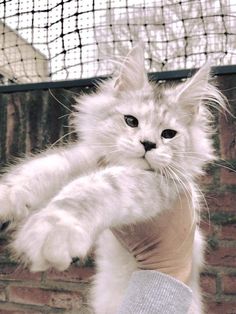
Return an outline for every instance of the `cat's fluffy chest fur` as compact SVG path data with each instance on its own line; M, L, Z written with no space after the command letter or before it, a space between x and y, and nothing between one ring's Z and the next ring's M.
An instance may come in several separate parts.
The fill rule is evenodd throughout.
M143 54L140 48L135 47L126 58L118 77L102 84L94 94L81 96L77 101L76 110L73 120L80 139L79 143L69 147L46 152L11 169L3 178L0 186L1 220L14 219L18 231L12 244L13 251L35 271L42 271L54 266L61 271L69 267L73 256L85 257L93 245L97 241L97 273L92 291L92 303L97 314L114 314L120 302L131 273L137 268L135 260L120 244L111 232L110 228L146 220L173 206L181 191L187 194L198 218L200 192L195 182L197 177L203 173L203 165L215 159L211 138L210 114L205 104L214 102L215 106L224 107L224 100L220 92L208 82L209 76L209 69L206 65L192 78L186 82L169 88L161 88L148 81L144 66ZM193 311L197 314L201 313L201 300L198 283L199 271L203 258L203 240L197 229L194 242L194 265L190 285L193 290L195 307Z

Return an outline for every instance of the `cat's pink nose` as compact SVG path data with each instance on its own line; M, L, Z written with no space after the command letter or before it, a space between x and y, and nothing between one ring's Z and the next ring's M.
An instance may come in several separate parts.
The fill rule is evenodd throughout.
M146 152L156 148L156 143L155 143L148 141L139 141L143 144L145 151Z

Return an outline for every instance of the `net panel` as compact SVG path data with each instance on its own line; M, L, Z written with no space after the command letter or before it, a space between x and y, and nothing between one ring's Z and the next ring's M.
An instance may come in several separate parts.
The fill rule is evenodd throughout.
M150 72L198 67L210 59L213 65L227 65L236 63L236 0L228 0L114 0L0 0L0 80L5 84L13 82L18 83L75 79L85 78L109 74L114 68L114 63L110 61L111 57L120 60L119 56L124 56L135 43L139 41L144 42L146 68Z

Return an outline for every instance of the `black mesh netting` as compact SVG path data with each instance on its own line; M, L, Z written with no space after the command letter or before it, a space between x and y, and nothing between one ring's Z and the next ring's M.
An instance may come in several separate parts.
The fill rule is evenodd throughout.
M197 67L204 63L208 57L213 65L230 64L236 63L236 0L191 0L185 1L167 0L37 0L0 0L0 75L2 82L32 82L54 80L76 79L109 74L114 65L108 58L125 55L132 45L139 40L145 43L145 54L147 70L151 72Z

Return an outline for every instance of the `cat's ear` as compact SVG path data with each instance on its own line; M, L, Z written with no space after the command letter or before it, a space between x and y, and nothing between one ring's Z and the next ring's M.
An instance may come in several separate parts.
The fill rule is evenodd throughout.
M119 76L118 77L115 83L115 87L118 91L133 90L137 90L142 88L147 80L147 75L145 70L144 59L144 51L143 46L140 44L134 47L129 53L126 57L121 67Z
M197 114L199 110L199 107L204 99L207 97L209 86L210 71L211 69L209 63L207 63L197 71L195 75L184 83L180 85L177 89L176 97L179 104L181 106L188 112L193 115L193 114Z

